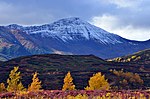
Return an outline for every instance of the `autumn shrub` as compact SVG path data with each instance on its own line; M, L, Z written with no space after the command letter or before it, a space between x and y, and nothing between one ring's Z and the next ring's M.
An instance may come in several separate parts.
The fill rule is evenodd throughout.
M4 83L0 83L0 93L3 92L7 91L6 90L5 85Z
M130 72L124 72L123 69L118 71L116 70L110 70L110 72L112 72L115 76L116 74L117 78L116 82L115 82L118 87L118 89L137 89L141 86L142 86L144 82L141 78L139 74Z

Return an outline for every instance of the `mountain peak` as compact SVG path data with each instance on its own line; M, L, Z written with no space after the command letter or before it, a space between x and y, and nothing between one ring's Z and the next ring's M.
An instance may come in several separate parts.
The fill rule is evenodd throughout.
M72 41L78 41L89 40L93 40L103 44L108 44L123 43L119 40L119 36L116 35L108 32L87 22L77 17L70 17L72 18L67 18L61 19L50 24L46 24L41 26L27 27L24 28L24 31L29 34L39 34L43 37L49 37L56 38L65 42Z
M63 20L74 21L82 20L78 17L70 17L68 18L64 18L57 21Z
M69 18L61 19L50 24L46 24L38 26L28 26L24 27L16 24L12 24L8 26L0 26L0 34L1 40L0 44L2 51L1 49L0 53L12 56L13 57L24 55L36 54L55 53L55 52L69 54L92 54L103 57L104 58L112 58L129 54L133 53L133 52L147 48L150 48L150 44L149 42L150 40L143 42L133 41L125 39L117 35L108 32L85 21L79 18L75 17L73 17Z
M46 24L41 26L35 26L23 27L16 24L12 24L8 26L7 27L11 29L20 29L24 31L25 32L30 35L35 34L39 34L43 37L47 38L50 37L61 40L65 42L72 41L78 41L89 40L93 40L99 43L105 44L109 44L122 43L119 38L120 38L119 36L108 32L87 22L77 17L69 17L71 18L67 18L61 19L50 24Z
M67 18L61 19L53 23L53 24L66 25L64 26L71 25L76 25L87 24L87 22L82 20L83 19L81 19L77 17L69 17L71 18Z
M6 28L15 29L19 29L23 28L23 26L16 24L11 24L5 27L8 27Z

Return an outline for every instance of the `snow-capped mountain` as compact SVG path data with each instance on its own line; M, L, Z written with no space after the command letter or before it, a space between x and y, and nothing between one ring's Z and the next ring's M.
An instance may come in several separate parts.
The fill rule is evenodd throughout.
M42 37L51 37L60 39L65 42L72 40L79 40L84 39L88 40L92 39L105 44L109 43L113 44L118 43L122 43L121 41L117 40L120 37L118 36L110 33L102 29L90 24L89 23L82 20L78 18L69 18L65 19L62 19L58 21L51 24L44 25L37 27L25 27L24 30L29 34L41 34Z
M93 54L97 56L99 56L103 58L111 58L120 56L132 53L143 49L150 48L150 44L149 41L141 42L128 40L121 37L115 34L111 33L108 32L85 21L80 19L81 18L72 17L74 18L68 18L59 20L50 24L47 24L39 26L31 26L25 27L14 24L0 28L0 34L4 34L2 30L7 30L7 34L11 35L15 40L17 43L8 41L3 37L5 43L9 43L10 49L12 46L10 45L18 45L25 50L26 50L27 54L39 54L50 53L71 54ZM4 50L0 52L3 54Z

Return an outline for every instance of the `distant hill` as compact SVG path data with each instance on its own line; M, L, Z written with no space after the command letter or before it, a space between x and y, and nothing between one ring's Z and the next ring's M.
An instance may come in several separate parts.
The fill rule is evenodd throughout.
M4 80L6 84L6 80L11 69L13 69L14 66L19 66L19 70L21 71L22 75L23 84L27 87L28 85L31 81L31 75L35 72L37 71L39 73L39 77L41 81L42 79L42 85L44 89L60 89L62 88L63 80L67 72L70 71L74 79L74 83L75 83L77 89L84 89L84 86L85 88L87 84L89 79L93 74L94 73L98 72L102 72L102 74L105 74L107 79L108 79L109 83L114 82L112 81L116 80L115 76L108 70L113 69L119 70L124 69L125 71L134 72L140 74L144 81L144 86L150 86L149 77L148 79L146 75L150 72L145 70L149 70L150 67L142 68L146 71L141 70L141 65L135 64L124 63L112 62L108 62L104 60L93 55L63 55L51 54L47 54L45 55L37 55L22 57L17 58L4 62L0 64L0 75L2 75L4 76L0 76L0 82L4 82Z
M0 61L6 61L10 59L11 58L2 54L0 54Z
M0 61L6 61L7 59L5 57L1 56L0 57Z
M115 58L109 61L122 62L128 62L133 63L146 64L150 65L150 49L145 49L147 50L143 50L130 55L125 56L121 57Z

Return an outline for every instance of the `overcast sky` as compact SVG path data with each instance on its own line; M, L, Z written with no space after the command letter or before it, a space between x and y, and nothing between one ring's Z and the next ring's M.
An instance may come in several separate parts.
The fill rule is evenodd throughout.
M14 23L24 25L34 25L47 23L51 23L57 20L62 18L73 17L79 17L83 20L85 20L91 23L108 31L119 35L125 38L133 40L137 40L141 41L150 39L150 0L0 0L0 25L6 25Z

